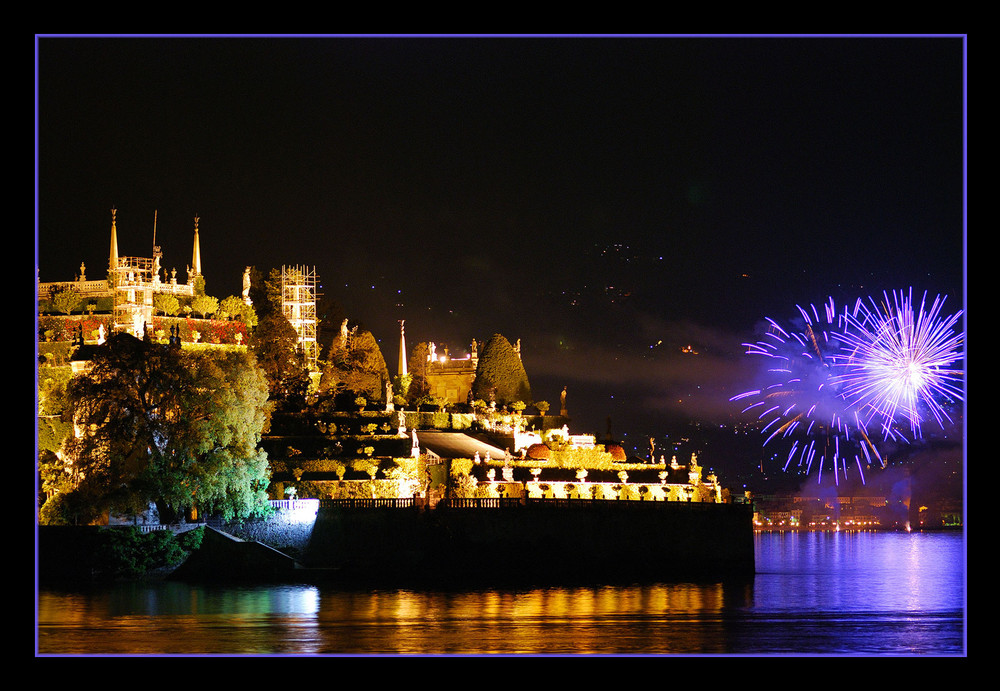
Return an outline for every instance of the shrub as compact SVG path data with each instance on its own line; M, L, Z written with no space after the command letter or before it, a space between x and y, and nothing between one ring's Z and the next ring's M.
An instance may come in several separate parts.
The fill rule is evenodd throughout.
M107 528L101 531L101 541L98 551L99 564L110 574L129 578L138 577L153 569L174 566L184 560L189 552L199 548L203 537L204 529L200 527L177 536L170 530L160 530L144 533L136 526Z
M194 551L200 548L204 534L204 527L199 527L179 534L175 537L179 545L184 551L189 552Z
M613 461L623 461L627 460L627 456L624 450L620 445L616 444L609 444L606 449L607 452L611 454Z
M452 459L450 463L450 473L453 478L456 478L462 475L466 475L470 474L475 464L472 459Z
M545 444L537 443L529 446L526 454L527 458L537 460L548 460L552 454L549 449Z

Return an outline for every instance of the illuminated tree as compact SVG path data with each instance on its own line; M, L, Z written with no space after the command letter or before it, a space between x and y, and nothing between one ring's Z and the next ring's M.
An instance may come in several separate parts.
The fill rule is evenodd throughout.
M60 452L64 443L73 433L72 419L66 396L66 386L68 378L68 367L56 367L44 365L38 367L38 406L37 429L38 467L41 493L40 500L44 501L63 491L72 489L69 476L65 471Z
M495 400L498 405L531 400L531 391L527 376L520 357L506 338L499 334L494 334L480 351L475 379L473 383L472 392L474 398L486 400Z
M219 319L242 321L247 327L252 328L258 326L258 320L256 312L253 306L245 303L242 298L231 295L222 300L219 304L219 308L215 315Z
M193 507L225 517L246 517L265 509L269 470L265 453L257 447L270 415L266 380L253 355L241 350L216 353L187 353L172 347L144 342L127 334L115 334L94 355L89 372L70 381L66 392L79 433L64 444L66 470L73 488L60 498L64 519L85 523L108 510L124 514L144 512L152 502L159 508L161 520L167 521Z
M353 333L346 344L339 335L331 346L323 374L322 389L328 392L333 390L337 392L352 391L365 397L370 401L385 401L385 383L390 380L387 365L376 340L369 330Z
M233 319L239 317L243 312L245 304L241 298L231 295L222 300L219 304L218 317L225 319Z
M160 312L165 315L170 316L176 315L180 310L180 303L176 296L166 293L159 293L154 296L154 307Z
M58 292L53 296L52 303L53 307L57 310L68 315L75 309L76 309L82 300L81 294L73 288L71 288Z
M191 301L191 309L203 316L210 314L214 314L218 310L219 304L218 298L213 297L206 295L199 295Z
M193 280L193 287L194 295L199 296L205 295L205 281L204 276L200 275L196 275Z

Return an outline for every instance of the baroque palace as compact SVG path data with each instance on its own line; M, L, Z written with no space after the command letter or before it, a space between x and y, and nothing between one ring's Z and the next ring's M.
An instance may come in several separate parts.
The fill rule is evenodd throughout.
M426 373L432 396L443 403L439 411L395 410L388 396L384 410L340 411L322 414L276 415L270 432L262 441L272 468L271 496L277 501L290 497L326 499L420 498L431 505L445 499L531 498L618 499L641 501L725 503L732 501L710 469L704 469L693 454L687 465L663 458L627 458L619 444L598 442L592 434L569 434L569 417L564 397L558 415L532 414L520 410L476 409L469 405L479 357L478 345L474 339L467 355L452 357L446 347L429 343ZM104 340L103 326L142 338L154 322L156 296L164 294L190 299L197 295L202 266L197 215L194 219L191 259L183 282L161 265L163 254L155 239L155 217L151 257L120 256L118 249L117 211L112 208L108 277L90 281L83 265L74 281L38 283L38 301L51 301L62 291L74 291L84 303L100 303L111 316L94 332L67 339L68 328L53 340L100 343ZM315 274L300 267L283 273L282 306L312 364L316 358ZM398 366L401 376L407 373L405 333L401 321ZM244 275L243 300L249 305L249 268ZM513 346L520 359L520 341Z
M161 266L162 252L155 239L155 219L151 257L137 257L121 256L118 251L116 209L112 209L109 263L107 279L88 280L85 265L81 264L79 276L73 281L38 283L38 302L51 300L60 292L69 290L76 291L84 301L95 301L110 298L112 305L112 328L116 331L127 331L138 337L142 337L146 324L151 323L154 312L153 294L163 293L190 298L194 296L196 281L201 275L201 258L198 228L199 217L194 217L194 234L191 264L187 267L185 283L178 283L176 268L171 269L169 279Z

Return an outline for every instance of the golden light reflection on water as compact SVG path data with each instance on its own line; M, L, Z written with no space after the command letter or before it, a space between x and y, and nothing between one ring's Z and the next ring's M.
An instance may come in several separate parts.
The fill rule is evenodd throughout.
M756 536L758 571L752 584L656 584L652 585L461 590L343 590L317 586L206 587L172 583L119 584L85 593L43 589L37 599L37 652L42 655L243 654L263 655L616 654L956 654L964 645L964 536L940 534L862 534Z
M173 583L84 594L42 592L39 601L39 654L53 654L558 654L644 652L720 652L716 626L727 600L726 586L682 584L618 587L539 588L520 591L484 590L449 592L387 591L355 592L303 586L250 589L207 589ZM749 595L736 592L736 600ZM729 603L735 597L730 586Z
M318 627L324 637L323 652L375 651L398 654L525 654L613 653L631 650L637 645L660 652L710 651L715 645L704 624L720 617L726 598L724 585L673 584L654 586L546 588L517 591L424 592L398 591L347 594L335 592L322 594L318 616ZM685 626L695 619L699 627Z

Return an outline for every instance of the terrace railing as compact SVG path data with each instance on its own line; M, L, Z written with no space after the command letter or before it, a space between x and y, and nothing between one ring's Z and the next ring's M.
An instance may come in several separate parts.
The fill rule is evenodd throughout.
M411 508L417 505L413 497L407 498L360 498L338 499L320 499L319 504L320 508L349 508L358 509L381 508Z

